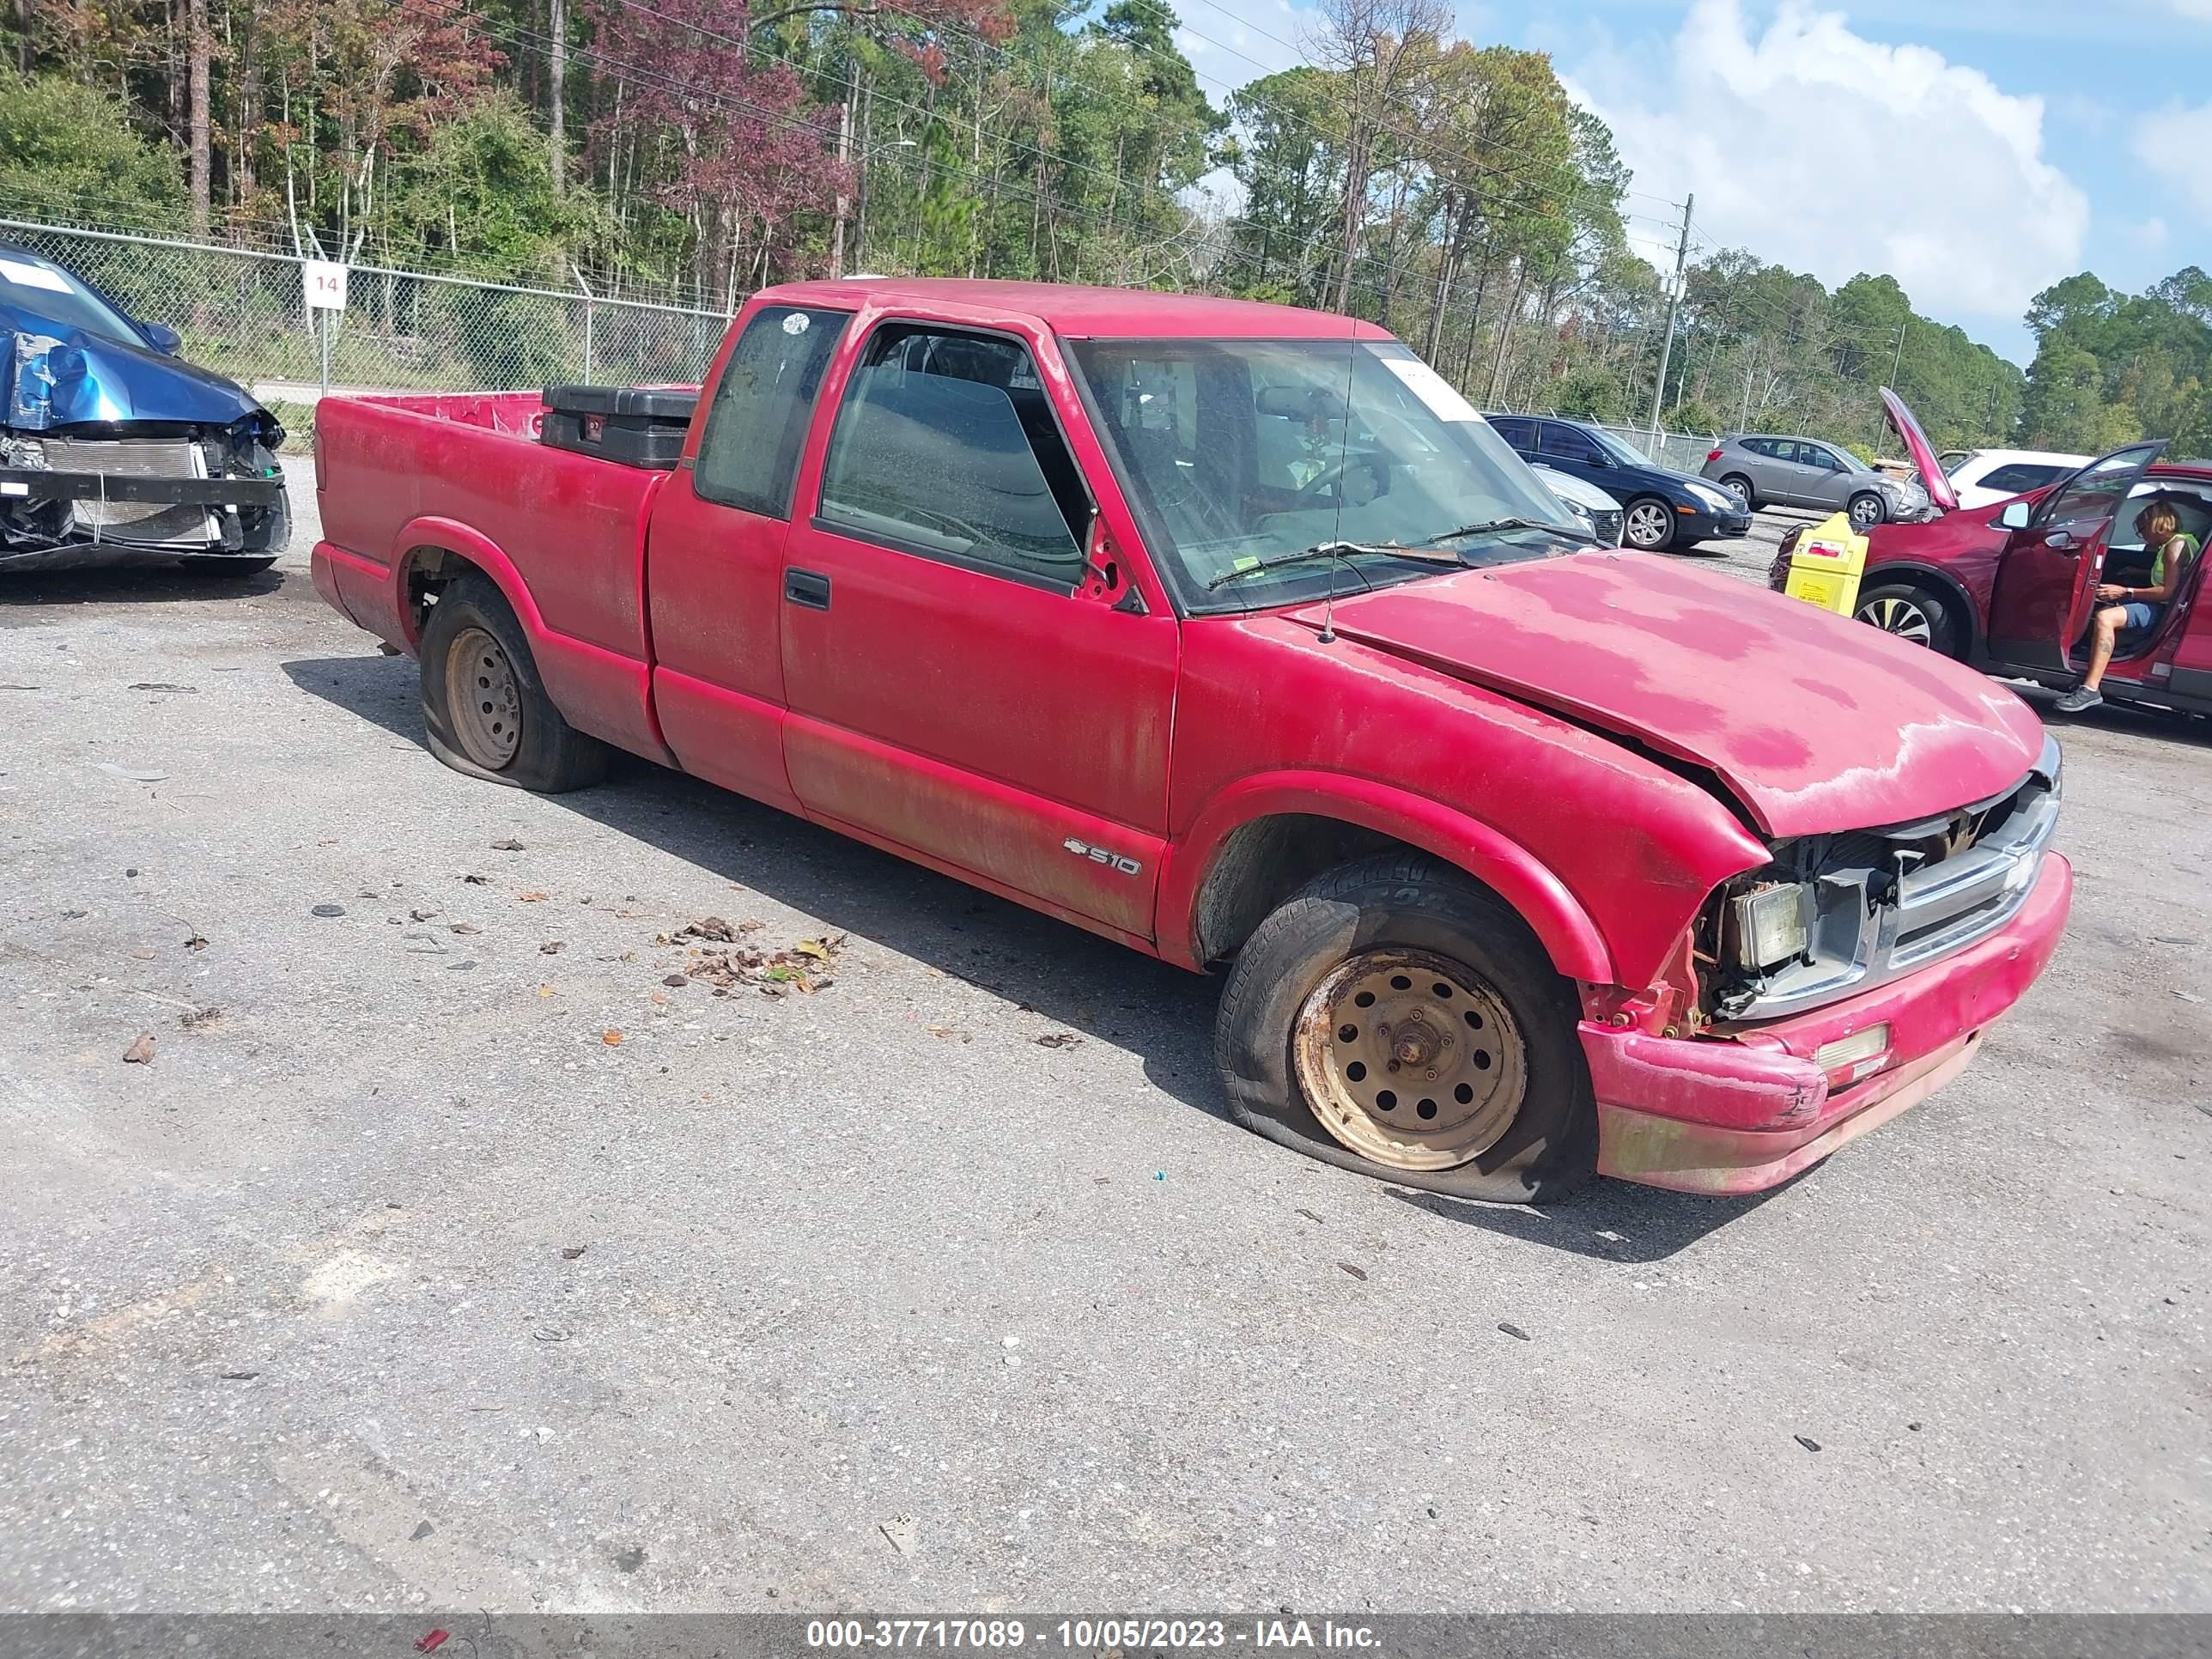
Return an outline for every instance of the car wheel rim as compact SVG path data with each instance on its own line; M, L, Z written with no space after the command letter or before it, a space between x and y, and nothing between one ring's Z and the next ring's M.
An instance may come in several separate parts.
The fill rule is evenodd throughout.
M1663 508L1645 502L1631 508L1626 518L1627 538L1635 545L1641 548L1656 547L1666 539L1669 528L1668 517Z
M457 736L470 759L490 769L501 769L514 756L521 736L520 690L510 661L498 641L486 629L470 626L456 635L447 659L447 704L453 716Z
M1932 618L1921 605L1908 599L1891 596L1874 600L1859 609L1858 619L1920 646L1932 646L1934 630Z
M1879 522L1881 516L1881 505L1869 499L1863 498L1851 507L1851 518L1854 525L1862 529L1869 527Z
M1723 487L1741 507L1748 508L1750 493L1747 486L1741 479L1731 479Z
M1363 1158L1404 1171L1435 1171L1464 1165L1498 1143L1516 1119L1527 1094L1526 1044L1510 1008L1481 978L1462 964L1425 952L1387 949L1361 952L1337 966L1308 995L1297 1018L1293 1042L1295 1073L1308 1104L1333 1138Z

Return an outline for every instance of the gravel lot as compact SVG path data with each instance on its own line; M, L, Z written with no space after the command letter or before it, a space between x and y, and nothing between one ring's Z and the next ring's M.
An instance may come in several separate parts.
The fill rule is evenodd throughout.
M157 573L16 578L0 586L1 991L10 1024L0 1080L0 1608L2212 1608L2212 1455L2206 1363L2212 1234L2210 728L2112 712L2072 730L2064 845L2081 877L2073 933L2052 971L1959 1085L1763 1200L1704 1201L1608 1184L1548 1213L1461 1207L1310 1164L1229 1126L1208 1061L1213 987L688 780L640 766L584 795L544 800L465 781L422 750L411 671L320 605L306 576L310 483L294 477L308 519L279 574L222 591ZM848 935L830 988L781 1000L665 986L684 952L656 939L705 915L760 921L763 945ZM1756 578L1776 528L1718 554Z

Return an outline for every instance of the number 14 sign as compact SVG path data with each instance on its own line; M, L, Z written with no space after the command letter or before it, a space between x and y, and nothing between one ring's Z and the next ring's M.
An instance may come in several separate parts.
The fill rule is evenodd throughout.
M348 267L343 264L304 259L301 263L306 304L311 308L340 312L345 310L347 301Z

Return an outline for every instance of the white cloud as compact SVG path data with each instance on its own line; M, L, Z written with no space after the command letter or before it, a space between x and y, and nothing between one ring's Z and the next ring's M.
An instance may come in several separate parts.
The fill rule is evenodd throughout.
M2138 224L2130 225L2128 228L2129 234L2137 245L2147 252L2154 253L2163 250L2170 240L2169 228L2163 217L2154 216Z
M2208 170L2204 158L2212 149L2212 104L2190 108L2177 104L2140 121L2134 131L2134 153L2206 221L2212 223L2212 170ZM2212 15L2212 0L2203 0L2209 15Z
M2169 0L2172 10L2184 18L2212 22L2212 0Z
M1887 45L1854 34L1843 16L1790 0L1755 40L1736 0L1696 0L1656 74L1649 55L1601 51L1578 66L1570 88L1607 120L1642 191L1696 194L1695 220L1708 243L1750 247L1764 259L1814 273L1832 287L1863 270L1893 274L1919 308L1956 318L2018 319L2032 295L2079 267L2090 213L2084 194L2043 155L2043 101L2005 94L1984 75L1923 46Z

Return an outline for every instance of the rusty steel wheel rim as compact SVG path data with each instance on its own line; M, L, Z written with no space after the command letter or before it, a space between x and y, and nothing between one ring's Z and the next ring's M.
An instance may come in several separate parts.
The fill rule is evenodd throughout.
M484 629L471 626L457 634L447 659L447 702L459 740L471 759L490 769L502 769L515 755L521 732L520 687L511 663L499 642Z
M1427 952L1378 949L1348 958L1322 979L1300 1008L1293 1038L1294 1070L1307 1102L1330 1134L1351 1151L1381 1164L1407 1170L1431 1171L1462 1166L1497 1144L1517 1117L1527 1092L1527 1049L1516 1021L1497 992L1464 965Z

